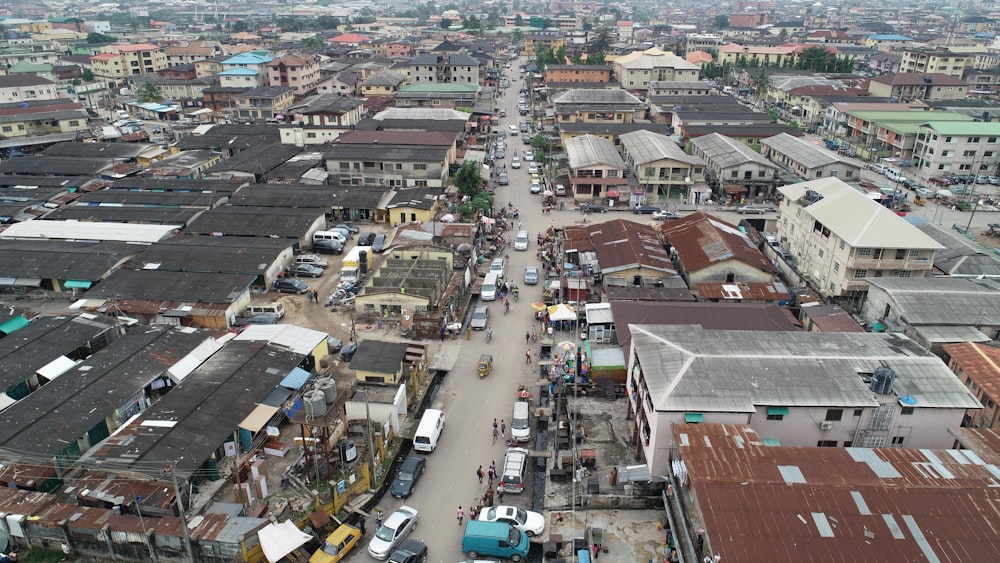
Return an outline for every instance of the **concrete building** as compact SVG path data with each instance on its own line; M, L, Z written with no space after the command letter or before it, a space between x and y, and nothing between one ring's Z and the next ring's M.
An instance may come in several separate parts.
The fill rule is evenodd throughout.
M983 405L983 409L971 409L963 423L963 427L1000 429L1000 375L1000 348L983 343L966 342L946 345L942 346L945 361L955 375Z
M0 76L0 104L11 103L29 102L35 100L53 100L59 97L55 82L48 79L30 75L16 74L12 75Z
M428 53L413 58L409 63L409 80L411 84L424 83L457 83L478 85L480 81L480 74L479 61L469 55L461 53L454 54L442 53Z
M944 174L991 174L1000 162L1000 122L938 122L930 121L919 126L913 150L913 165L924 171L928 176Z
M629 92L619 89L570 89L552 98L557 123L632 123L637 113L644 109L644 103Z
M861 167L852 160L847 159L824 147L817 146L801 138L782 133L762 141L762 155L769 160L793 172L802 178L810 180L816 178L839 178L845 181L855 181L860 178Z
M449 109L468 108L475 106L479 93L480 88L478 84L456 83L416 83L403 86L395 93L396 107L433 108L445 108Z
M902 218L837 178L824 178L816 180L783 186L777 189L784 197L780 207L781 218L778 222L778 234L782 243L798 263L799 272L823 295L829 297L859 297L867 291L871 277L922 278L933 266L934 252L944 247Z
M282 86L292 88L297 96L304 96L314 92L321 79L319 59L316 55L291 54L272 59L264 65L267 72L269 86Z
M631 207L648 203L669 202L671 194L686 199L690 187L704 182L705 162L699 157L687 154L670 137L644 130L619 135L623 157L631 174L636 178L643 190L642 194L633 194L629 202Z
M664 280L678 276L669 254L658 239L656 230L650 226L623 219L616 219L607 222L589 225L574 225L566 227L564 247L568 261L577 265L582 270L600 274L606 286L639 286L650 287L664 284Z
M282 143L301 145L323 144L334 140L342 133L350 130L361 121L365 113L364 100L330 94L323 94L310 97L287 108L287 115L291 118L281 129Z
M961 425L967 410L982 406L939 358L900 334L738 331L734 330L707 330L697 326L632 324L628 357L628 395L634 453L646 462L652 474L665 474L671 449L679 445L674 441L673 426L688 423L748 424L762 437L782 446L950 448L955 442L947 429Z
M742 143L736 140L718 133L712 133L690 139L692 154L702 159L705 163L705 175L709 185L721 197L744 194L753 198L771 195L775 186L776 165Z
M374 184L395 187L444 187L447 182L450 163L455 162L457 134L438 131L352 131L337 138L332 148L325 155L327 172L346 178L358 185Z
M564 142L568 160L570 189L575 200L605 199L617 201L626 190L628 182L626 175L626 164L612 142L606 139L592 135L584 135L568 139Z
M561 65L551 64L546 66L542 76L545 83L610 83L612 80L612 67L609 65Z
M248 90L232 97L235 103L237 115L240 120L266 120L273 121L280 115L284 115L294 100L295 92L292 88L284 86L271 86L262 88Z
M872 78L869 84L869 91L872 96L887 98L892 98L902 103L907 103L913 100L931 100L964 99L968 92L968 84L962 78L940 73L903 73Z
M913 47L905 47L894 52L901 54L900 73L942 74L962 78L965 71L973 66L976 57L972 54L966 54L954 52L946 48L933 49Z
M651 82L697 82L700 74L700 67L673 53L654 48L643 51L636 51L618 58L612 62L617 80L626 90L648 90Z
M112 88L122 84L128 79L137 75L147 74L151 75L167 67L166 56L158 45L145 43L141 44L120 44L108 45L101 48L99 53L91 57L92 69L95 78L105 81Z

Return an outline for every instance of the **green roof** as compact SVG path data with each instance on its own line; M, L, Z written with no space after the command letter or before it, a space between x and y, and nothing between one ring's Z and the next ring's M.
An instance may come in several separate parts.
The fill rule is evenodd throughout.
M907 111L847 111L848 115L870 122L875 122L884 127L891 123L922 123L930 121L962 121L969 122L974 119L968 115L946 111L923 111L919 110Z
M940 134L945 135L953 135L1000 136L1000 122L956 122L952 121L944 122L935 120L927 122L924 124Z
M52 65L44 63L30 63L26 61L21 61L7 69L9 74L46 72L52 72Z
M405 86L400 89L400 92L422 93L444 93L442 92L474 93L478 92L479 88L477 84L447 83L420 83Z

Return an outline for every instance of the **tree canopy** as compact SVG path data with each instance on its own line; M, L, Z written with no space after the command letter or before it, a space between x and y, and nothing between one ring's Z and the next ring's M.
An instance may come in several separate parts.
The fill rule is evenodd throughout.
M469 161L462 164L462 165L453 177L453 183L458 189L459 194L465 196L473 197L483 190L482 183L482 178L480 172L480 165L475 162Z
M91 32L87 34L86 43L91 45L100 44L110 44L115 42L116 38L112 36L99 33L95 32Z
M151 81L144 81L139 84L135 90L135 94L138 100L144 103L154 103L163 101L165 97L160 86Z

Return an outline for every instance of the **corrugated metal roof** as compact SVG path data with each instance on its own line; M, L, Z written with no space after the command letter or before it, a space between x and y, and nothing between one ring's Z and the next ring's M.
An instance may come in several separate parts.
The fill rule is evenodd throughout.
M746 425L689 425L675 425L673 430L690 483L689 491L697 511L691 520L706 531L707 547L724 561L739 562L759 561L764 554L767 561L797 561L848 562L869 561L935 561L960 563L995 560L1000 537L995 525L1000 492L996 485L996 468L966 450L935 451L931 450L789 447L766 446L754 430Z
M948 325L991 326L1000 325L1000 280L940 276L919 278L866 278L869 284L888 293L893 301L893 310L910 325Z
M620 135L619 139L627 153L635 164L645 164L663 160L672 160L697 165L703 165L704 161L700 158L685 153L670 137L644 130L640 130Z
M772 137L762 140L761 144L784 156L808 169L813 169L824 166L839 163L851 163L831 150L814 145L810 142L784 133L781 133Z
M711 133L691 139L691 143L702 152L707 160L722 169L726 169L748 163L753 163L757 165L776 170L777 166L739 141L717 133Z
M624 170L627 166L612 142L605 138L587 134L567 139L564 143L569 162L569 168L575 170L596 165L604 165Z
M281 381L279 385L288 389L297 390L302 388L308 380L310 376L310 372L298 367L296 367Z

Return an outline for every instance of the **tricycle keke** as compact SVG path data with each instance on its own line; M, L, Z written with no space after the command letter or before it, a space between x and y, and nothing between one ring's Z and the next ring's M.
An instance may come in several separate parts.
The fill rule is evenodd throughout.
M491 354L481 354L477 364L478 372L480 378L484 377L490 373L491 373L493 366L493 359Z

